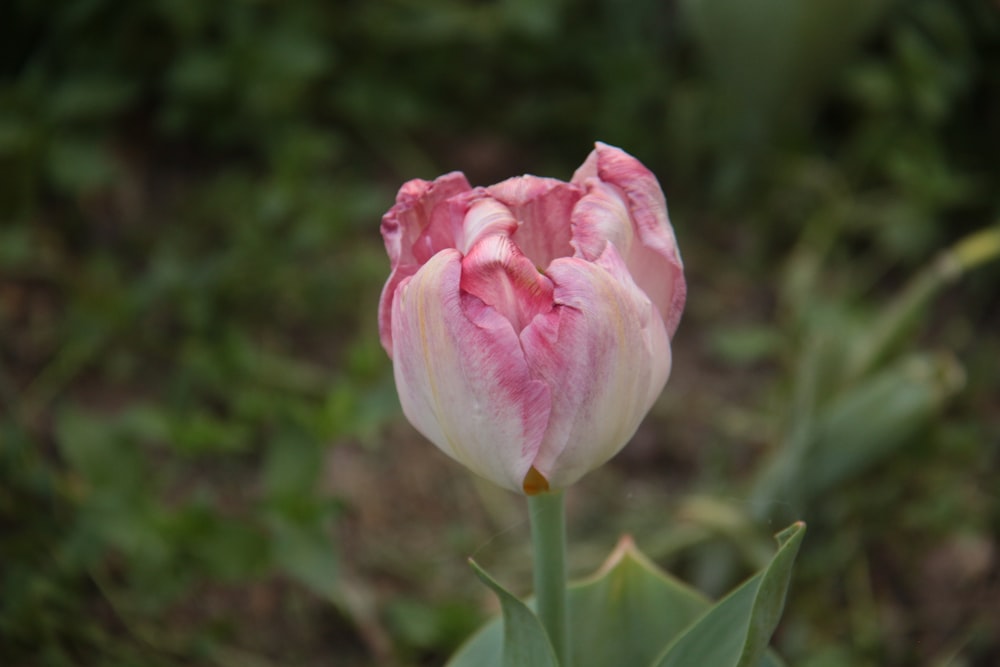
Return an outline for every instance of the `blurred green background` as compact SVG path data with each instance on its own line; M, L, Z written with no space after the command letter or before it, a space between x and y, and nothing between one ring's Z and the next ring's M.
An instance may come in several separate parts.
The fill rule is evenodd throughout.
M1000 6L991 0L455 0L301 1L233 0L8 0L0 11L0 664L13 666L238 665L439 665L493 608L464 562L472 554L521 594L531 587L523 500L478 483L420 439L400 417L388 361L377 340L376 302L388 268L377 226L402 181L458 169L483 186L523 172L568 178L598 139L631 151L660 177L687 267L690 303L675 341L673 379L630 447L568 494L573 573L590 573L625 531L656 560L715 596L746 576L772 549L769 535L797 517L811 525L776 645L792 665L812 667L1000 665Z

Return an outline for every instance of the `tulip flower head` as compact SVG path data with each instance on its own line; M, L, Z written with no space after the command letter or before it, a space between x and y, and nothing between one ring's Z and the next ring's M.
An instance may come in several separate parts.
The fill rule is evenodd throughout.
M687 294L683 267L661 189L654 175L634 158L618 148L599 143L569 182L525 175L487 187L472 187L460 171L429 181L414 179L403 185L392 208L383 217L381 228L392 270L381 296L379 315L380 340L393 361L395 379L403 411L415 428L444 452L478 474L508 489L529 494L565 488L612 457L627 443L665 385L671 368L671 340L679 322Z

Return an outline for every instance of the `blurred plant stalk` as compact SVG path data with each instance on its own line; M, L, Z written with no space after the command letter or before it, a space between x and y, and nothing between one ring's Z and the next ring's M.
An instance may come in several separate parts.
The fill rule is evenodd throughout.
M859 378L875 366L908 331L917 320L921 312L944 287L955 282L968 272L1000 256L1000 223L969 235L939 254L936 259L915 277L874 326L871 335L864 338L854 350L849 361L847 379Z
M935 296L968 272L1000 256L1000 225L994 225L969 235L942 252L907 284L874 321L860 327L843 313L813 319L805 318L804 344L797 363L790 411L791 419L783 442L755 479L751 496L752 513L760 520L773 515L777 507L790 507L796 515L833 487L879 463L915 436L930 416L965 384L965 371L950 352L905 351L903 344ZM808 284L818 279L818 263L793 259L793 271L809 264L809 276L800 276ZM794 304L797 309L812 308L816 305L805 299Z

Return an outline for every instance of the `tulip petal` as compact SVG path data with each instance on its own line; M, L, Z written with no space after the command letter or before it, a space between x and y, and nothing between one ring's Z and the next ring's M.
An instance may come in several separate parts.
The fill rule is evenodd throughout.
M464 253L468 253L479 240L487 236L498 234L509 236L516 231L518 224L510 209L500 202L492 198L482 188L454 199L450 204L458 209L462 209L462 218L461 243L455 246Z
M572 256L571 233L568 223L573 207L583 194L583 188L554 179L527 175L509 179L488 188L490 194L509 208L520 225L512 238L521 250L526 255L540 268L547 267L555 258Z
M669 221L664 195L655 176L635 158L620 149L598 142L594 150L574 175L572 183L587 187L587 194L574 210L572 220L575 245L585 259L593 259L604 249L599 242L600 235L615 242L634 280L658 308L671 337L678 326L686 299L686 285L683 268L674 233ZM633 233L615 232L610 228L621 223L621 216L613 199L616 195L627 210Z
M635 285L615 247L610 242L595 263L578 258L555 259L547 272L554 285L555 309L538 317L522 332L521 343L530 368L551 387L551 415L546 433L533 466L556 488L566 487L613 456L627 443L666 383L671 363L670 343L664 323L645 294Z
M538 314L550 311L553 306L551 281L537 271L532 263L507 236L495 234L480 240L462 261L461 289L475 296L507 318L517 334Z
M522 493L522 483L536 456L548 422L550 399L548 385L534 377L526 362L517 335L506 317L473 295L461 292L461 252L446 249L433 257L397 289L392 308L392 330L394 373L403 411L414 426L444 452L483 477L509 489Z
M391 311L393 296L398 285L407 277L414 274L426 260L439 250L454 246L454 242L448 238L448 223L445 219L451 212L440 206L450 198L472 188L461 172L451 172L431 181L414 179L404 184L398 192L395 205L382 217L381 231L391 264L391 273L382 291L379 307L379 328L381 343L388 353L392 355L391 326ZM427 233L436 217L440 221L434 225L433 235Z
M580 256L589 260L594 260L602 254L608 242L613 243L626 258L635 244L636 233L627 205L617 189L594 178L587 181L587 193L577 204L572 214L573 244Z
M428 250L417 247L419 241L431 223L435 209L442 203L451 197L472 189L462 172L451 172L431 181L414 179L404 184L398 192L395 205L383 216L381 229L388 255L392 264L407 264L417 261L421 263L435 253ZM415 255L426 255L419 258Z

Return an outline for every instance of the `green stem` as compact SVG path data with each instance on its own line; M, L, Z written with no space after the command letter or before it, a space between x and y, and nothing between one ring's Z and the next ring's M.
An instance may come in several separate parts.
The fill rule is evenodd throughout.
M568 667L570 640L567 610L566 569L566 540L564 495L562 491L541 493L528 497L534 555L534 580L538 617L548 633L559 663L562 667Z

